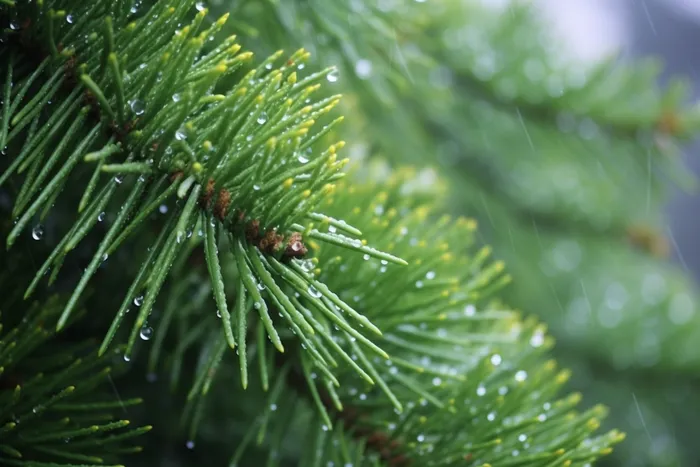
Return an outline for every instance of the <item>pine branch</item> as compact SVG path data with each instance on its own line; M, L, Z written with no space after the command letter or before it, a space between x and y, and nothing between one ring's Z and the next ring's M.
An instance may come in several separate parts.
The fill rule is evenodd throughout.
M410 173L404 172L380 183L357 183L358 179L373 178L364 172L347 187L353 198L330 200L329 214L353 212L348 218L376 236L378 245L406 257L416 270L408 274L390 265L364 258L355 263L332 259L337 251L332 247L321 248L319 263L327 265L313 274L344 291L358 308L382 326L384 334L380 344L392 355L387 364L366 355L356 342L336 340L347 359L341 359L334 373L343 384L336 388L331 377L318 371L307 352L274 357L274 363L263 355L263 370L253 370L253 383L268 395L240 396L258 420L245 430L230 465L240 465L251 443L264 444L272 457L284 456L285 449L276 435L305 438L303 465L323 465L327 462L379 465L511 465L535 465L552 461L560 465L584 465L610 452L610 446L624 438L616 431L595 437L591 436L607 413L600 405L582 413L574 411L581 397L578 393L559 399L558 394L570 375L566 370L557 372L555 363L544 358L552 344L541 325L532 320L521 321L519 316L487 298L507 281L498 262L489 266L487 249L473 251L475 222L468 220L430 222L430 206L416 207L414 198L405 195L412 187ZM195 386L188 396L189 437L194 440L209 397ZM211 381L219 365L215 335L223 343L220 331L210 337L211 349L202 350L197 377ZM282 422L290 417L306 421L301 425ZM314 267L300 262L299 267L310 271ZM389 220L396 223L392 230L383 224ZM357 205L370 206L366 210L352 209Z
M205 398L225 364L226 349L238 346L240 380L244 389L253 377L267 393L264 410L257 406L258 423L250 424L234 460L256 436L260 444L268 435L275 453L294 424L294 413L305 410L311 421L306 429L318 449L307 450L319 462L324 458L362 463L365 459L375 463L437 465L460 463L583 465L606 453L623 437L617 432L591 437L605 411L601 406L579 415L572 410L580 397L555 398L568 376L540 358L551 345L542 327L482 298L509 282L500 262L488 264L489 249L462 251L463 246L474 242L475 221L431 218L429 208L401 201L405 179L388 179L385 192L373 184L358 188L340 183L342 162L335 157L342 143L318 150L339 119L314 134L310 129L338 103L337 95L309 102L319 83L336 72L330 68L301 79L296 75L309 55L302 49L273 71L281 53L275 53L254 70L244 71L251 54L242 52L232 36L210 51L203 46L223 28L224 18L204 29L205 10L191 17L191 1L157 2L132 21L129 2L85 2L58 0L44 6L22 1L14 10L25 26L9 36L1 51L15 56L3 69L7 81L1 130L13 148L13 160L0 181L26 174L14 208L19 220L6 240L10 247L35 216L49 212L61 189L70 182L84 188L77 220L38 272L26 295L31 294L49 268L54 279L67 253L81 243L110 205L121 206L58 320L59 329L75 316L76 305L102 261L143 230L143 221L163 205L173 206L144 256L133 261L142 264L99 351L104 354L131 306L139 309L123 357L129 361L138 336L147 341L154 332L147 320L169 277L173 286L149 361L155 370L169 325L176 327L177 345L171 354L173 382L178 380L184 352L198 344L199 358L183 415L193 437L205 416ZM210 282L203 286L187 262L202 242ZM303 348L276 366L265 337L282 353L288 341ZM291 372L298 372L307 384L305 394L285 392ZM49 54L37 64L27 56L28 44L37 44ZM220 320L200 308L211 292ZM75 170L83 162L97 164L88 181ZM181 307L193 284L200 286L195 297ZM361 237L368 234L382 249L371 248Z
M0 323L0 462L4 465L49 465L62 466L103 464L107 460L114 460L114 451L138 452L141 447L127 447L131 439L149 431L151 426L128 428L129 421L116 418L116 412L141 402L140 399L116 400L103 390L111 371L107 361L111 356L98 357L91 343L74 345L61 344L51 329L64 303L55 298L44 303L38 302L26 308L21 321L15 323L11 315L23 315L15 312Z
M631 225L651 222L646 203L630 206L627 199L649 196L655 207L664 189L664 175L686 188L696 187L697 183L678 162L676 143L690 136L699 127L698 107L687 108L684 103L689 96L687 83L677 79L661 91L656 84L660 66L654 62L632 66L609 60L585 69L578 63L562 63L563 52L528 2L508 2L508 14L473 1L434 5L415 3L378 7L371 3L358 8L353 2L340 1L328 6L320 2L291 2L275 6L276 16L245 2L234 5L237 18L266 34L251 44L263 50L293 36L319 56L318 64L343 62L337 85L350 94L356 143L368 141L379 146L383 155L401 163L441 163L460 186L473 182L469 175L494 178L488 185L488 193L506 197L511 204L546 219L557 219L558 228L583 227L592 231L620 231ZM235 23L234 30L245 34L246 28ZM586 180L603 179L592 187ZM383 99L376 98L379 85ZM426 155L436 156L426 162Z
M78 177L73 173L82 159L99 163L85 190L76 222L37 272L25 295L30 297L49 268L54 279L65 257L96 225L99 215L115 203L121 204L117 217L107 232L59 318L58 328L63 328L100 264L140 230L142 221L164 203L180 200L168 214L160 237L151 246L99 350L104 354L133 301L141 301L124 356L129 359L137 338L147 327L147 319L175 260L181 255L193 231L206 230L205 255L228 346L237 345L232 329L245 327L246 313L257 314L276 350L285 351L279 336L281 325L274 325L268 310L273 306L283 314L285 326L290 326L307 345L324 347L308 318L286 297L293 290L310 300L319 316L334 316L340 327L380 355L387 355L352 325L353 320L375 334L380 331L326 287L291 268L290 259L305 256L310 240L335 244L358 253L405 265L405 261L367 246L356 228L347 225L346 235L317 233L313 228L313 219L326 218L314 210L331 192L346 160L336 160L342 141L321 152L316 147L342 119L336 119L314 133L309 129L338 103L338 95L313 102L309 99L332 68L298 79L297 70L309 56L303 49L293 53L281 68L272 69L283 53L279 51L248 72L241 71L253 54L241 51L233 36L209 52L202 47L222 29L226 16L204 29L205 9L197 13L188 27L177 26L189 16L191 2L183 0L170 5L160 1L131 22L127 1L89 3L66 0L40 10L28 2L17 2L15 15L29 26L7 37L17 61L5 65L17 91L10 99L8 142L19 146L18 154L0 180L27 171L24 188L14 207L19 220L6 239L9 248L42 209L47 212L64 186ZM222 242L234 255L242 288L238 314L229 313L221 274ZM49 52L32 75L16 71L31 68L31 59L23 54L24 43L39 44ZM329 356L314 351L315 361L330 373ZM336 315L336 305L346 311L350 319ZM64 21L65 10L80 21ZM104 181L100 173L118 174ZM223 95L227 80L235 84ZM22 131L28 124L39 131ZM47 113L48 104L58 110ZM31 90L32 99L23 97Z

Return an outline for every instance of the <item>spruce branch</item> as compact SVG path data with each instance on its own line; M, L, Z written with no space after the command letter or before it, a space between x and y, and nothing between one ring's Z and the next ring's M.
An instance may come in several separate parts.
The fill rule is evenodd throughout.
M9 107L7 143L19 146L18 154L1 179L27 172L15 209L19 219L6 239L9 248L39 213L48 213L63 187L79 179L74 170L82 161L98 163L85 189L75 223L40 268L25 295L30 297L47 271L55 278L67 254L94 228L102 211L118 203L118 215L104 236L59 318L58 329L63 328L101 263L141 229L144 220L162 204L176 202L165 221L161 236L152 244L99 350L105 352L134 300L142 300L124 352L128 360L174 263L186 250L185 245L194 231L206 230L205 253L228 347L237 345L232 329L246 328L243 308L258 316L275 348L284 351L279 334L281 325L272 321L269 308L275 307L314 356L316 362L329 376L333 361L322 340L314 336L313 316L305 316L287 296L295 290L313 304L313 315L332 317L340 328L382 356L387 355L354 327L357 323L376 335L379 329L341 300L328 287L291 267L290 260L307 256L311 241L331 243L390 262L404 264L403 260L368 246L358 230L348 225L344 234L321 234L313 228L318 204L331 194L347 160L338 160L336 154L345 144L341 141L322 151L317 147L342 119L335 119L314 133L313 126L339 102L339 95L313 101L311 97L332 68L299 79L297 72L310 55L302 49L291 55L281 67L275 68L283 52L276 52L251 71L242 71L251 58L230 36L211 51L203 46L221 31L228 15L204 27L205 9L196 13L187 27L178 26L192 16L191 1L157 2L132 21L126 1L88 3L66 0L39 9L29 2L18 2L12 12L28 26L6 38L18 61L5 64L17 93L4 103ZM229 314L221 270L222 244L233 253L240 283L239 313ZM26 44L37 44L49 53L37 61L26 54ZM37 71L19 74L16 68L31 69L33 63ZM62 21L66 11L78 21ZM347 312L347 318L339 315L336 306ZM27 125L38 130L24 132Z

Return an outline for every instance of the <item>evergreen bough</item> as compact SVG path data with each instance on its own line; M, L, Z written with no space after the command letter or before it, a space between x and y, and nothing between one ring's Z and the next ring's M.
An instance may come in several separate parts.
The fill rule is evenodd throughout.
M677 147L700 130L700 105L690 105L689 84L675 77L659 87L661 64L656 60L626 60L625 54L596 63L583 63L562 46L562 41L539 15L540 2L514 0L503 2L473 0L410 2L392 1L355 1L251 2L212 0L212 10L233 12L229 30L239 33L247 48L263 54L291 40L313 52L315 68L338 63L341 77L328 87L344 94L341 111L352 116L343 127L353 156L381 154L396 164L434 165L450 183L449 210L478 218L482 237L506 263L515 281L499 295L511 305L538 315L557 339L556 356L574 371L572 385L585 393L584 404L602 401L612 409L606 425L623 429L629 436L604 465L672 467L699 463L700 451L691 433L699 431L696 419L688 414L700 411L700 400L693 390L700 361L696 348L700 333L699 297L696 284L681 261L669 261L669 256L681 256L664 213L672 181L684 188L698 187L684 164Z
M189 447L212 419L211 393L216 381L239 380L216 394L240 414L225 421L234 428L231 465L258 465L245 457L263 454L269 466L289 461L301 465L588 465L624 437L617 431L593 436L606 410L599 406L580 414L574 409L581 396L557 396L569 376L545 356L552 343L541 324L521 316L490 296L509 280L500 262L489 262L490 248L474 248L475 221L436 216L436 193L424 190L409 169L383 177L356 170L344 179L335 128L342 119L327 116L340 96L313 98L321 83L336 72L333 68L302 76L309 53L302 49L286 57L279 51L251 68L252 54L221 33L227 18L206 22L207 9L187 0L134 5L129 1L2 1L3 40L0 49L3 78L0 147L6 147L0 183L13 188L13 205L2 226L8 249L28 238L57 238L28 279L26 257L12 249L3 259L21 272L2 277L2 288L13 291L2 312L11 315L0 341L0 367L14 369L16 377L0 376L0 461L13 465L97 465L112 455L138 449L121 441L149 430L144 427L109 435L127 422L87 423L104 409L106 418L137 400L95 401L90 397L119 341L124 343L122 359L136 362L138 340L153 340L147 365L154 372L167 368L177 388L190 354L198 354L183 413ZM96 346L83 336L73 345L64 333L89 321L107 329ZM108 281L119 285L128 276L115 308L91 308L90 292L109 295ZM73 252L86 253L86 265L78 274L63 265ZM125 270L111 271L109 261L128 250ZM34 383L49 369L50 383Z

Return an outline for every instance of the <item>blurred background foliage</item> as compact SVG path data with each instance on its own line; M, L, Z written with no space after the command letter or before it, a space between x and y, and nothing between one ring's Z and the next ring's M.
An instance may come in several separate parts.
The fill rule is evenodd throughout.
M700 460L700 449L692 435L700 431L700 423L694 415L700 408L700 398L695 390L700 361L697 345L700 335L697 289L688 273L668 259L675 242L668 234L663 210L670 188L694 189L695 180L684 168L678 147L700 129L699 108L687 106L690 94L687 82L674 80L660 89L657 84L661 67L658 61L645 59L626 64L614 57L599 63L584 65L568 54L551 26L524 2L353 0L257 1L211 0L212 17L231 12L230 31L238 34L243 45L263 56L279 48L292 50L302 45L313 54L309 68L340 64L340 73L328 75L328 92L345 94L340 112L354 116L343 125L353 160L381 156L396 164L409 163L432 169L448 182L449 210L479 218L482 241L491 244L515 280L504 292L509 304L544 319L557 339L556 355L574 370L573 387L583 390L588 402L600 401L612 407L608 423L628 432L628 440L617 448L608 465L653 466L696 465Z

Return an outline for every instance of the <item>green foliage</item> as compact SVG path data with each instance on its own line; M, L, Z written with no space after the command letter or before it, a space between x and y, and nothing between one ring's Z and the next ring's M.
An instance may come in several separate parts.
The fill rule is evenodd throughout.
M334 266L323 269L321 274L355 300L383 330L382 346L392 357L388 365L375 365L374 379L386 383L376 385L392 399L416 401L408 403L404 412L387 425L391 437L404 438L411 457L421 456L425 465L448 465L466 456L478 464L506 465L510 462L534 462L557 459L560 463L576 465L592 461L611 443L622 439L615 432L593 441L583 434L598 424L594 417L604 416L604 410L599 407L586 414L576 415L570 411L580 397L576 395L557 401L553 400L558 389L568 378L568 372L554 373L554 362L544 363L541 356L552 343L544 337L544 329L531 320L523 322L497 302L489 301L490 292L499 288L509 279L501 274L503 263L488 264L489 248L473 249L475 222L466 218L451 222L448 218L430 219L429 205L415 206L408 178L399 175L380 182L348 186L353 198L334 200L330 212L355 214L347 219L366 228L379 245L404 257L412 266L411 273L365 258L354 263L322 261ZM377 405L378 398L369 392L354 398L353 406L361 411L364 406L371 407L371 416L356 422L366 429L375 430L394 418L391 404ZM354 270L360 278L367 277L369 287L359 287L342 272ZM533 454L513 455L514 451L522 450L524 431L533 433L525 450ZM357 394L351 385L349 389L342 388L341 400ZM358 345L351 345L359 361L367 361ZM463 411L469 410L471 429L462 429L466 420Z
M229 408L251 422L247 427L230 435L239 441L230 465L251 465L258 461L253 451L261 448L270 462L301 458L300 465L352 464L357 465L402 465L410 459L420 459L422 465L454 465L466 460L475 465L536 465L550 463L561 465L585 465L609 450L624 437L616 431L591 438L607 410L599 406L580 414L574 410L582 396L557 397L569 377L568 370L556 371L555 363L544 358L554 343L534 320L521 321L519 316L488 296L507 281L501 262L489 263L490 248L474 248L475 221L467 219L431 219L431 202L418 201L425 189L410 171L401 170L387 180L359 181L370 177L371 170L355 174L328 202L327 213L346 213L346 219L361 226L382 248L404 256L414 268L409 275L402 268L370 258L359 258L354 262L338 257L338 247L323 247L316 259L298 263L299 270L316 276L337 289L383 329L383 336L378 343L392 356L387 361L367 354L355 341L333 338L340 356L336 373L342 384L337 389L325 375L317 373L306 350L298 358L252 367L249 391L239 392L223 364L217 371L226 384L191 405L192 420L206 419L223 396L240 402ZM203 357L216 353L213 347L201 353L197 374L210 380L210 365ZM197 326L195 316L182 327ZM207 427L201 427L199 437L206 439ZM330 322L318 334L329 334ZM189 434L194 440L194 426Z
M125 454L139 452L142 448L130 445L131 439L149 431L151 427L129 428L129 421L118 418L117 414L130 406L141 403L141 399L114 400L106 382L111 381L109 362L110 356L98 357L95 344L89 340L75 343L62 342L52 329L64 303L55 297L43 302L23 304L12 294L7 294L2 301L3 316L0 322L0 441L0 461L3 465L34 466L104 465L104 461L112 461ZM10 282L6 274L1 281L5 286Z
M61 315L57 328L62 328L101 263L140 229L143 220L165 202L182 199L169 214L159 237L153 242L100 348L104 353L133 301L143 298L127 344L125 356L128 360L137 338L144 328L171 266L195 231L204 230L207 263L228 346L236 347L233 329L245 329L248 311L258 314L274 347L285 351L268 309L275 304L298 337L312 348L322 345L309 321L287 299L278 282L296 289L314 304L315 312L336 319L342 328L372 347L371 341L349 326L332 306L340 306L350 317L375 333L380 331L321 284L313 284L291 269L286 261L307 252L300 235L401 264L402 260L367 246L358 238L316 232L310 220L326 218L313 209L333 188L332 182L342 176L338 171L346 161L335 160L339 143L319 153L314 144L341 120L337 119L314 134L308 129L338 102L337 95L313 103L308 99L331 69L298 80L293 65L307 57L303 50L292 55L281 69L271 69L281 54L277 52L254 69L242 75L226 95L212 93L221 79L236 72L252 55L242 52L231 36L206 54L201 49L224 25L226 16L205 29L202 25L206 10L197 13L189 26L177 27L190 13L190 2L158 3L134 21L127 22L128 2L110 5L113 16L105 17L106 4L64 3L60 10L18 6L17 15L36 25L18 40L45 42L54 53L37 64L40 73L45 67L52 77L26 103L22 100L38 74L20 75L14 69L27 68L29 57L20 55L7 62L7 74L16 82L6 100L11 104L4 127L12 126L6 142L18 144L20 153L3 175L4 180L16 172L28 172L13 212L20 217L7 239L8 248L41 210L47 213L80 159L98 163L84 193L75 224L38 271L26 294L30 295L49 268L54 279L65 257L97 224L100 213L117 198L122 208L101 242ZM232 314L228 311L217 244L225 236L236 259L243 297ZM73 77L85 88L76 87L65 99L57 93ZM93 111L102 117L88 132L81 131ZM329 374L328 362L316 352L316 363ZM359 230L339 223L349 236L359 236ZM49 104L61 109L47 116L43 110ZM68 10L76 20L58 22ZM316 287L323 293L323 300L308 292ZM41 131L21 133L27 124ZM100 180L100 172L118 175Z
M675 80L667 91L659 92L655 84L660 66L654 61L629 68L612 59L590 67L564 62L556 40L525 2L508 5L508 15L470 0L422 3L340 1L327 6L324 2L274 2L275 15L257 3L229 2L239 21L252 26L261 37L247 40L254 49L278 48L290 34L320 57L314 67L333 61L344 63L338 83L358 105L354 109L364 116L360 139L376 146L390 158L405 161L439 162L451 168L457 179L506 199L515 209L578 227L606 231L649 218L648 203L629 204L630 197L658 203L659 177L648 177L648 165L677 177L685 177L671 156L676 137L691 135L700 123L698 109L680 109L688 95L687 83ZM377 82L382 84L383 101L375 98ZM596 185L584 183L602 175L606 179ZM241 28L240 33L251 35L251 28Z
M475 0L412 2L383 1L289 2L245 2L225 0L211 3L235 12L237 22L232 25L245 45L255 51L275 50L291 36L314 53L313 70L335 62L341 71L332 86L346 95L353 153L383 156L397 164L436 165L449 181L451 210L479 218L485 239L509 267L515 283L502 294L506 301L545 320L559 343L555 351L581 375L575 383L593 400L612 405L613 423L631 433L610 465L682 465L694 463L700 454L692 440L684 443L679 433L697 431L697 422L689 419L680 401L696 408L699 401L686 395L697 371L698 297L691 277L665 257L673 244L661 214L670 180L684 188L697 187L682 165L677 146L700 129L698 106L687 107L688 85L673 79L666 90L657 87L660 64L654 60L628 65L614 58L588 66L568 59L552 29L527 2L508 2L501 10Z
M48 323L61 332L70 321L101 323L95 315L78 320L77 312L99 270L112 280L128 276L128 288L93 360L103 361L113 340L126 340L123 360L135 358L138 338L152 342L147 367L152 372L168 369L173 392L187 386L182 420L189 436L229 443L210 428L223 413L211 414L213 387L225 385L226 424L236 428L235 464L254 440L276 465L286 437L305 437L308 443L290 447L287 458L310 466L342 461L364 465L394 465L410 461L428 465L588 465L623 437L616 431L593 437L606 410L601 407L575 412L580 395L557 398L570 374L544 358L552 343L533 319L526 320L489 296L509 281L502 262L489 262L490 248L475 248L475 221L433 217L436 194L402 171L385 178L357 172L351 182L341 182L345 160L337 160L336 120L329 116L340 96L315 97L322 80L337 81L336 69L323 68L304 76L310 53L300 49L279 65L283 52L273 52L255 68L249 66L252 55L223 33L226 17L207 23L207 11L189 0L157 1L136 7L131 1L23 0L2 7L1 18L10 24L0 48L3 103L0 121L0 138L10 154L0 184L18 184L6 240L9 248L57 214L59 238L24 293L24 298L44 294L43 277L55 289L61 276L73 281L67 302L39 303L36 313L57 317ZM350 3L315 3L298 11L319 25L340 24ZM422 6L406 6L402 34L429 32L431 18L421 19ZM377 58L386 50L380 39L394 17L373 8ZM71 252L89 255L77 279L63 265ZM120 270L101 265L123 251L129 255L129 268ZM381 120L374 132L415 119L406 114ZM337 30L336 42L351 52L354 41ZM98 407L83 399L67 407L77 412ZM374 91L392 97L393 75ZM125 337L119 331L131 308L135 317ZM20 335L38 328L28 321ZM59 449L50 446L46 454L60 457ZM74 460L94 455L71 452ZM406 145L419 133L406 132ZM105 211L116 214L104 225ZM27 286L18 276L15 286Z

